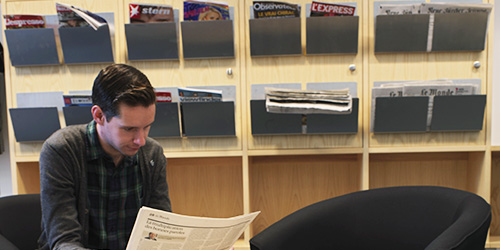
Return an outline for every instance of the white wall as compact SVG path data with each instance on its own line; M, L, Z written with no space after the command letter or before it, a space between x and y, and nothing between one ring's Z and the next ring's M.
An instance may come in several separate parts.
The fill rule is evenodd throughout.
M500 100L497 99L500 98L500 61L500 47L497 47L496 44L500 44L500 8L496 7L494 9L494 35L493 58L493 69L492 86L493 90L492 97L492 132L491 144L496 146L500 146Z

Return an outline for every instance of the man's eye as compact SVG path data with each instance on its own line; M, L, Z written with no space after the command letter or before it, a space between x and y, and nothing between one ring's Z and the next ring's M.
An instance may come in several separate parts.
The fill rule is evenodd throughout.
M131 128L127 127L123 129L126 131L131 131L135 128Z

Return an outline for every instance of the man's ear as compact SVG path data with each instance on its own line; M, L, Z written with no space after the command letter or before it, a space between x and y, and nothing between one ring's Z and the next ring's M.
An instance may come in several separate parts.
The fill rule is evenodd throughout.
M104 114L102 110L99 106L95 105L91 108L91 110L92 116L94 120L95 120L97 124L103 125L106 119Z

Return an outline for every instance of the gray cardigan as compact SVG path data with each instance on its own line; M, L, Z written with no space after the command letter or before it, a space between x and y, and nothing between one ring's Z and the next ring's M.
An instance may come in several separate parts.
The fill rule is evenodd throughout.
M87 192L86 125L77 125L66 127L56 132L44 142L40 155L40 170L42 217L42 233L39 240L40 249L85 249L88 243L89 217L89 208L87 202L88 196ZM171 212L171 207L166 178L166 160L161 145L149 137L146 143L138 152L139 156L139 164L143 179L143 205Z

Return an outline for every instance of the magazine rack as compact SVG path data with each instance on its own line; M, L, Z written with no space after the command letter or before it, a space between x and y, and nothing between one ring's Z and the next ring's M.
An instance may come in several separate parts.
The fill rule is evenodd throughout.
M130 60L160 60L179 59L178 49L177 23L172 22L170 23L165 23L125 24L125 32L127 44L128 58Z
M91 111L91 106L69 106L67 107L63 107L63 111L64 117L66 124L66 126L73 125L81 124L85 124L89 123L93 119Z
M397 132L426 132L429 101L428 96L419 96L417 97L377 97L375 100L376 105L375 110L374 127L373 131L376 133L381 132L388 132L392 133Z
M434 98L432 116L430 131L477 131L482 130L484 118L484 114L486 103L486 95L464 95L462 96L435 96Z
M41 28L39 29L21 29L5 30L5 34L11 62L13 66L51 65L56 65L60 63L57 51L57 47L53 28Z
M114 63L110 32L108 25L105 25L95 30L91 27L83 27L59 28L59 31L64 58L64 62L68 64L87 63Z
M155 122L153 123L149 132L150 137L181 137L180 131L179 118L178 103L174 102L169 103L165 102L166 103L157 103L156 106Z
M10 108L9 110L16 140L18 142L27 142L42 141L46 140L49 136L60 128L60 123L57 107L44 107L42 108Z
M485 46L488 22L488 13L461 13L459 14L435 14L432 44L432 51L480 51L484 50Z
M358 118L359 102L359 98L352 98L352 112L349 114L307 114L307 134L327 134L331 133L348 134L356 134L358 131Z
M283 114L267 112L265 105L266 100L251 100L251 121L252 135L256 135L303 134L303 125L306 125L306 134L354 134L358 132L358 116L359 98L353 98L352 114L309 114L305 115L300 114ZM304 115L307 118L303 120Z
M249 22L250 42L251 56L262 56L285 55L302 55L301 34L301 20L298 16L292 18L262 19L250 19Z
M187 21L181 22L183 53L184 59L218 58L234 58L235 54L234 43L234 39L233 20L219 20L217 21Z
M235 114L234 101L229 102L189 102L181 103L181 111L183 135L187 137L204 136L235 136Z
M262 135L285 134L302 134L302 114L285 114L271 113L267 112L265 104L266 100L250 100L251 110L251 127L253 135Z
M306 28L307 32L306 37L307 38L306 43L307 54L356 54L358 50L359 16L334 16L330 17L308 17L306 20Z
M451 51L479 51L484 50L485 46L488 21L488 13L452 13L448 14L434 14L434 23L432 31L429 30L429 26L430 14L400 15L382 15L376 17L375 44L375 52L428 52ZM431 44L428 44L429 36L431 39Z
M429 14L414 14L412 15L384 15L376 16L375 41L375 52L427 52L427 45L429 29Z

